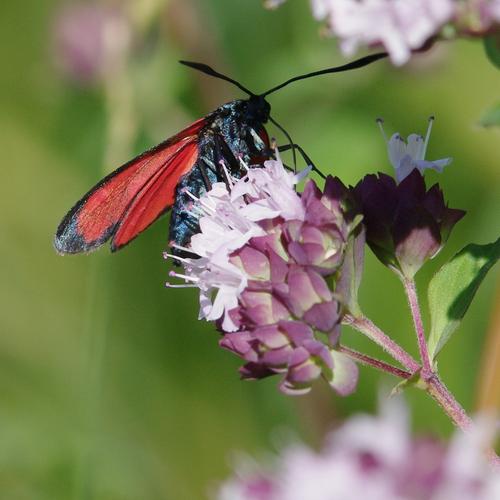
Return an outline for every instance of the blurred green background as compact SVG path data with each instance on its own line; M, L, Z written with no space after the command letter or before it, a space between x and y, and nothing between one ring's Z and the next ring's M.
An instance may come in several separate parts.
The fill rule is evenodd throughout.
M378 387L395 382L362 367L359 390L343 400L318 383L311 395L299 398L286 397L276 390L277 379L245 384L237 376L238 359L217 347L218 337L212 325L197 321L197 296L193 290L166 290L163 286L170 266L161 257L167 241L168 219L162 219L126 249L112 256L107 248L88 256L58 257L52 247L53 234L62 216L104 173L239 94L232 86L193 72L175 63L179 58L206 61L259 92L295 74L343 63L334 40L321 38L306 1L289 2L276 12L265 11L258 0L133 0L113 3L125 8L131 20L132 41L123 65L109 74L105 83L81 84L64 76L55 43L54 24L63 6L71 2L30 0L3 2L0 11L0 146L3 155L0 320L0 499L201 499L228 474L235 450L257 454L280 445L288 434L317 445L326 430L354 411L375 411ZM386 61L351 73L302 82L272 96L273 116L282 123L325 172L337 174L347 183L354 183L366 172L391 171L375 117L384 116L388 133L425 133L428 115L437 115L428 155L432 159L453 155L454 162L439 179L451 206L468 210L468 216L457 226L445 251L418 276L421 287L448 257L468 242L488 242L497 238L500 209L499 132L478 127L479 115L498 101L499 73L485 58L480 42L462 41L442 45L404 68L395 70ZM440 366L444 380L467 409L474 412L483 345L494 301L495 272L489 274L459 331L441 355ZM368 255L361 299L367 314L415 354L416 349L408 313L397 279ZM409 391L415 429L447 436L453 427L426 394ZM352 332L345 331L345 343L378 355L379 351Z

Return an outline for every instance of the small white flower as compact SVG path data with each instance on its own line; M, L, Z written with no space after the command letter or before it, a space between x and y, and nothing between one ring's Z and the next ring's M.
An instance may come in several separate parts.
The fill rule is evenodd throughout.
M305 214L303 206L293 187L302 179L302 174L295 175L286 171L278 155L276 160L269 160L264 163L264 168L249 169L245 178L235 184L231 193L231 198L233 202L240 200L245 197L249 200L246 207L242 208L242 214L254 221L270 219L280 216L285 220L304 220Z
M418 169L422 175L426 169L432 169L440 173L443 171L444 167L450 164L452 160L450 157L432 161L425 160L425 156L431 133L434 118L430 117L425 140L421 135L415 134L408 135L406 143L399 133L394 133L388 141L382 125L382 120L377 120L378 124L387 143L388 153L390 162L394 168L397 182L399 183L411 173L414 169Z

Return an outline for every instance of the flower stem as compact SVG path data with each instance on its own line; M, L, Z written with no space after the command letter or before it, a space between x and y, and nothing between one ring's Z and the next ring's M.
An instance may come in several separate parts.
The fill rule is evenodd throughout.
M451 419L456 426L465 431L471 426L472 421L460 404L457 401L437 375L433 375L427 382L428 386L426 391L435 399L445 412Z
M354 328L362 333L379 345L396 360L400 362L408 371L398 368L344 346L340 346L339 350L362 364L373 367L401 378L408 379L420 369L420 365L408 353L392 340L370 320L365 317L354 317L350 315L344 315L343 323ZM453 396L437 374L430 372L424 386L420 385L441 407L457 427L464 431L470 430L472 421L458 401ZM494 466L500 468L500 458L492 448L487 453L488 460ZM420 318L420 311L418 310L418 318Z
M437 375L433 375L427 382L428 383L427 392L435 399L445 412L451 419L455 425L465 432L469 431L473 423L462 407L457 401ZM500 458L493 449L488 449L486 452L487 458L491 465L500 470Z
M412 316L417 337L420 355L422 363L422 376L425 380L429 380L433 377L433 372L430 360L421 314L416 287L414 279L402 279Z
M342 345L339 345L338 348L339 351L347 355L356 361L366 366L372 367L400 378L407 379L411 377L411 373L372 357L364 354Z
M343 319L344 324L351 326L365 335L385 350L390 355L412 373L414 373L420 369L420 365L400 346L391 339L370 320L364 316L358 317L354 317L350 315L345 315Z

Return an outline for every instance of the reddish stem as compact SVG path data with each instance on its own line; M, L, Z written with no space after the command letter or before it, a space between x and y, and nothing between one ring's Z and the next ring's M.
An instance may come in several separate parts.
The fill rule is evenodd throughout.
M338 348L339 351L344 353L358 362L366 366L372 367L400 378L407 379L411 377L411 373L372 357L361 353L345 346L341 345Z
M417 337L420 355L422 363L422 378L425 380L429 380L433 377L433 372L430 360L420 309L419 305L417 292L414 280L410 279L403 279L403 283L410 308Z
M386 335L385 333L366 317L354 317L350 315L345 315L343 319L344 324L351 326L365 335L385 350L390 355L412 373L414 373L420 369L420 365L405 350Z

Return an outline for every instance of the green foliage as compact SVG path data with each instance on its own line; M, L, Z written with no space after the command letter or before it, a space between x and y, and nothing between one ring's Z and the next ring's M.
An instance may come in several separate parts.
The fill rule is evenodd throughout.
M273 380L245 384L238 379L236 360L216 346L219 338L213 327L196 319L197 298L192 290L175 291L163 289L169 268L160 255L166 246L168 218L163 218L128 247L112 256L106 248L87 256L59 257L50 243L60 217L104 172L116 166L101 161L106 144L107 113L101 90L75 87L59 77L50 55L52 19L62 1L27 0L23 2L3 2L0 20L0 57L5 70L0 73L0 140L5 176L2 188L0 258L2 263L0 333L0 486L1 498L67 500L177 500L204 498L209 487L227 474L230 458L236 449L258 454L273 440L275 428L285 428L308 439L317 438L332 422L355 411L371 411L381 377L369 368L360 368L360 388L349 398L339 398L320 384L311 395L298 400L279 395ZM394 69L386 62L355 72L305 81L272 96L273 116L282 123L322 170L352 184L368 172L390 171L384 144L374 122L381 115L393 132L419 132L431 113L437 116L428 157L454 156L455 162L439 179L451 206L465 207L470 213L453 234L454 241L484 241L500 214L500 189L498 179L498 144L486 131L470 134L478 113L498 97L498 70L486 62L480 44L455 42L436 64L431 54L421 54L419 70ZM209 0L202 2L174 2L183 15L182 30L164 13L157 18L158 44L138 42L127 82L133 86L134 124L139 132L134 154L163 140L217 105L240 95L230 85L194 74L174 62L184 58L206 61L258 92L293 75L345 62L337 52L335 40L320 38L307 1L289 2L276 12L266 12L259 1ZM469 334L450 346L439 365L452 391L467 408L473 399L474 377L482 346L478 338L485 329L493 280L488 277L463 323ZM397 280L368 253L360 293L364 311L411 351L415 339L409 334L404 300ZM441 434L452 430L446 416L419 391L408 391L417 426ZM357 334L346 332L345 343L376 356L381 353ZM283 142L280 132L270 127L269 132Z
M435 359L437 355L460 324L472 301L481 283L490 269L500 257L500 237L496 242L484 245L470 244L465 247L437 272L430 283L428 291L428 298L432 324L428 347L431 359Z
M480 120L480 124L485 127L500 127L500 102L493 107L484 113Z
M489 59L496 67L500 69L500 36L497 32L484 38L483 42L485 51Z

